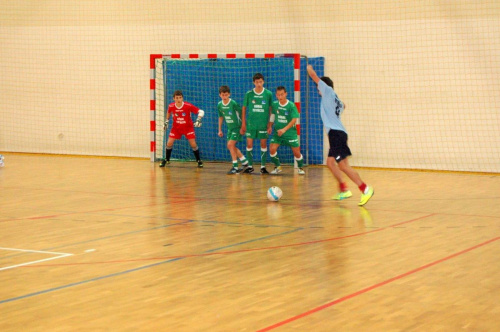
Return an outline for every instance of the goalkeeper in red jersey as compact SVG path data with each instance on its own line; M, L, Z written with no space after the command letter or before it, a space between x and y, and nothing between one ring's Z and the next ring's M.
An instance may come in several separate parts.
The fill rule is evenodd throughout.
M184 101L182 91L176 90L173 95L174 103L169 104L164 127L165 131L168 129L170 115L172 115L172 126L166 146L166 158L161 162L160 167L165 167L166 164L170 164L170 158L175 140L179 139L184 135L188 141L192 149L199 168L203 168L203 163L200 157L200 152L196 142L195 132L194 127L201 127L201 122L204 115L204 111L193 105ZM197 114L198 116L194 124L191 118L191 113Z

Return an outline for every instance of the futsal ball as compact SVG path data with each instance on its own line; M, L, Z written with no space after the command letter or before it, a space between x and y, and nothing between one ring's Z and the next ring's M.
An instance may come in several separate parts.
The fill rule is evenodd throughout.
M277 186L273 186L267 190L267 196L270 201L277 201L281 198L283 194L282 190L278 187Z

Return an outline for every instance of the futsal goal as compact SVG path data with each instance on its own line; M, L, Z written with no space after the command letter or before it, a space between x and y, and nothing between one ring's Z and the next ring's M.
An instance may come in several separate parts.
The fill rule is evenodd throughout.
M323 143L322 126L318 114L314 115L309 114L309 106L319 108L319 98L307 80L306 65L311 61L320 74L323 70L324 58L308 58L297 53L283 54L262 54L150 54L150 149L151 161L157 161L165 157L165 146L169 131L164 132L163 127L168 106L173 100L174 90L182 90L185 101L193 104L205 111L202 127L196 129L196 141L200 148L202 159L206 161L227 161L231 158L226 147L225 124L223 124L224 138L218 136L218 120L217 105L220 100L218 89L222 84L231 88L231 98L242 105L245 93L254 87L252 77L256 72L264 75L265 85L275 96L276 88L281 85L286 88L289 100L295 103L301 115L297 127L306 164L319 164L323 162ZM193 161L192 149L184 138L175 142L171 159L183 161ZM285 163L293 164L293 156L290 150L284 147L280 151L280 159ZM245 151L245 141L237 144L241 151Z

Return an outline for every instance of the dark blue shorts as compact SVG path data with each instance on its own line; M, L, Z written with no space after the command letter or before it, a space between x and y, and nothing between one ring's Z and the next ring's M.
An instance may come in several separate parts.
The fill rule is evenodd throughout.
M328 157L334 157L337 163L344 159L352 155L350 149L347 144L348 136L346 132L339 130L330 130L328 133L330 149L329 150Z

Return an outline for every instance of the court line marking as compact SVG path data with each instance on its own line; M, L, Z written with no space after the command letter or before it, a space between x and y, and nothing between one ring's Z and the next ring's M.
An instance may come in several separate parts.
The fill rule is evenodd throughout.
M32 250L24 249L10 248L0 247L0 250L19 251L24 252L39 253L43 254L58 255L55 257L51 257L34 261L27 262L25 263L13 265L5 267L0 267L0 271L11 269L24 266L35 264L39 263L56 259L64 258L65 257L71 256L74 254L67 253L63 253L46 251Z
M252 227L260 225L260 224L241 223L229 222L208 221L191 219L176 218L161 218L159 219L177 220L181 222L164 225L143 229L121 233L93 239L82 241L72 243L59 246L42 249L43 250L51 250L63 248L93 242L104 240L108 239L127 235L140 233L164 228L186 224L186 223L203 222L223 224L237 224L243 226L252 226ZM298 230L305 229L304 227L300 227L273 225L269 225L265 224L264 226L278 228L291 228L294 230ZM13 255L2 257L0 259L1 260L22 255L23 254L13 254ZM124 216L130 217L130 215L121 215ZM160 259L166 259L165 257Z
M133 272L138 271L163 264L172 262L191 257L187 255L185 256L181 256L155 263L127 270L85 280L64 285L53 288L48 289L15 297L3 300L0 300L0 304L6 303L31 297L55 291L96 281L126 274ZM236 246L250 242L258 241L260 239L266 239L274 236L278 236L287 234L298 231L301 229L293 230L268 236L230 245L231 246ZM212 249L207 252L219 249L215 248L217 249Z
M181 222L165 225L154 227L132 231L121 233L93 239L83 241L75 242L69 244L43 249L41 250L51 250L88 243L92 242L108 239L126 235L135 234L164 228L172 226L182 225L183 224L188 223L192 220L186 220ZM8 258L15 257L22 254L15 254L0 258L0 260Z
M264 247L218 252L208 252L208 251L198 254L193 254L169 256L155 257L120 260L106 261L99 261L80 263L71 263L53 264L32 266L31 268L54 266L90 265L99 264L120 263L138 261L148 261L181 258L186 258L201 257L217 255L225 255L249 252L280 249L326 242L362 236L386 230L390 228L396 228L401 225L413 222L437 215L435 214L429 214L427 215L408 220L384 227L365 232L356 233L348 235L318 240L303 242L280 245L276 246ZM235 246L231 245L224 248Z
M54 247L46 248L42 250L50 250L63 248L81 244L83 244L122 236L160 229L172 226L182 225L182 224L198 222L204 223L231 224L245 226L253 226L251 227L259 226L275 228L284 228L301 229L305 229L305 227L296 227L284 225L260 224L245 223L229 222L224 222L205 220L186 219L180 218L166 218L150 217L127 215L117 215L119 216L129 217L146 218L151 218L171 220L176 220L180 222L143 229L121 233L93 239L77 242L72 243ZM22 254L17 254L4 257L0 257L0 260L18 256ZM106 215L116 215L118 214L103 214Z
M496 237L484 242L478 244L445 257L398 275L378 283L342 297L312 309L261 329L257 330L257 332L265 332L280 327L297 320L308 316L320 311L368 292L386 285L398 280L406 277L449 260L481 247L492 243L500 239L500 237Z

